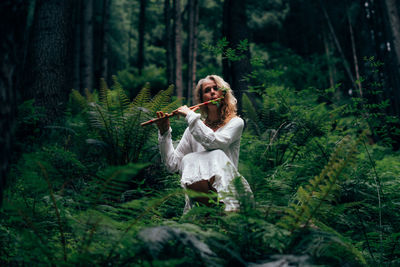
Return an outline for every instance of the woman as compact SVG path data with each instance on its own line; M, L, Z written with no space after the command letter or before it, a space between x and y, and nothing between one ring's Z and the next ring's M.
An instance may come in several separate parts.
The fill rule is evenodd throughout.
M196 113L185 105L175 111L180 115L185 116L188 126L175 150L172 144L170 124L168 118L161 120L157 123L159 130L159 143L162 160L170 172L180 171L182 176L181 181L181 186L198 192L207 193L211 191L217 192L220 199L225 205L225 211L238 211L239 203L235 197L235 189L232 183L234 178L240 177L246 191L252 192L246 180L237 172L240 144L240 140L244 125L243 120L236 115L236 99L233 95L229 85L220 77L216 75L210 75L199 81L194 91L194 95L198 103L225 97L217 104L209 104L200 108L205 121L201 120L201 115ZM193 200L186 197L185 213L193 206ZM198 197L196 201L208 204L208 198ZM156 113L158 118L165 117L164 113L160 111Z

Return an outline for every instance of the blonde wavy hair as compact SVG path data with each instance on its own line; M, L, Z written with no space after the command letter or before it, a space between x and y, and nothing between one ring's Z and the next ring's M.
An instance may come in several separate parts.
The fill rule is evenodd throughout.
M219 90L223 90L224 99L220 102L221 104L219 109L221 112L221 118L224 124L228 122L232 118L236 116L237 112L237 100L233 94L232 90L227 82L223 80L223 78L217 75L209 75L199 81L196 86L194 90L194 96L197 103L200 103L204 102L202 98L203 98L203 89L202 87L205 81L211 81L215 82ZM206 118L208 113L207 105L200 108L202 116Z

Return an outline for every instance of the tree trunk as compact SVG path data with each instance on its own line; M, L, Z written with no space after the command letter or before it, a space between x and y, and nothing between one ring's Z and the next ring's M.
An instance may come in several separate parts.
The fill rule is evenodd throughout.
M80 62L81 56L81 22L82 16L81 12L82 2L81 0L77 0L74 7L73 16L74 26L73 24L74 30L73 28L74 33L73 37L74 37L73 60L73 88L76 90L82 90L80 82L81 78L80 79L81 71L80 66L81 60Z
M357 82L356 80L357 87L359 91L359 96L362 97L363 95L362 85L361 83L359 69L358 60L355 42L354 34L350 16L348 8L346 11L348 23L349 23L349 29L351 42L353 58L355 71Z
M328 26L328 28L334 41L336 47L342 59L342 62L349 79L352 82L354 89L357 89L357 85L354 78L350 68L347 60L340 44L334 29L329 16L323 4L323 1L320 0L319 2Z
M399 6L399 1L393 0L385 0L386 6L387 11L391 29L393 40L393 49L395 52L396 57L398 66L399 74L400 72L400 19L398 10Z
M135 26L133 22L134 20L135 15L136 15L134 11L135 11L134 4L131 4L130 17L130 23L128 41L128 57L127 64L126 68L127 68L132 65L133 65L133 58L132 53L133 49L132 48L132 43L133 33Z
M164 3L164 15L165 33L164 38L165 42L166 56L166 73L168 84L168 85L176 83L174 81L174 69L173 52L172 37L171 39L172 34L171 25L171 19L170 0L165 0Z
M400 56L400 28L399 5L399 0L385 0L387 16L390 26L392 41L392 48L395 54L391 56L391 59L394 64L391 64L393 67L391 76L394 95L393 96L394 106L394 110L398 117L400 117ZM392 51L389 51L389 55L393 53Z
M195 87L196 77L196 71L197 71L196 67L197 59L196 61L197 53L197 29L199 9L199 5L198 0L189 0L188 4L189 6L189 35L188 39L189 43L188 48L188 72L187 95L187 103L192 106L193 100L192 92Z
M140 9L138 31L138 55L137 64L139 75L140 73L141 76L144 65L144 50L145 34L146 14L145 15L146 9L146 0L140 0Z
M173 0L174 8L174 36L175 52L174 56L175 66L175 91L178 98L182 98L183 96L183 92L182 69L182 41L181 34L182 30L181 11L181 0Z
M108 40L109 24L110 12L111 0L103 0L103 4L102 23L102 38L101 43L102 47L101 56L101 77L105 79L107 82L108 78Z
M16 108L17 104L16 99L17 94L16 89L18 79L22 76L21 72L25 54L25 44L27 41L27 35L29 21L28 20L29 1L24 0L18 1L10 1L2 3L0 11L0 30L2 38L0 40L0 149L0 208L3 200L3 193L9 171L13 151L15 118ZM14 8L17 4L18 8Z
M230 25L231 21L230 16L231 16L230 11L230 2L229 0L225 0L223 6L223 17L222 32L222 36L228 40L230 40L231 39L230 34ZM231 70L230 63L228 59L223 57L222 60L222 69L223 77L227 83L228 82L231 86L232 84L232 80L233 74L232 76Z
M58 116L62 116L72 85L72 50L73 46L71 38L72 36L72 2L67 0L38 0L35 9L35 13L28 52L28 58L24 73L25 79L22 86L27 92L28 98L35 97L35 105L45 107L46 116L42 121L46 123L51 123Z
M324 29L322 34L325 52L329 73L329 84L331 88L334 88L335 86L335 81L332 61L331 56L331 49L329 45L328 36Z
M246 7L246 0L225 0L224 4L223 19L223 35L226 36L232 48L236 48L239 42L249 38L249 31L247 26ZM250 59L250 51L247 50L244 58L240 60L228 62L223 62L224 71L223 69L224 76L230 83L231 86L234 91L238 101L237 108L238 106L238 114L242 114L242 98L243 92L247 91L248 87L248 82L244 79L246 75L250 74L251 70ZM253 101L252 97L249 98Z
M93 25L94 21L93 10L93 0L84 0L82 6L83 19L82 20L82 46L81 69L82 81L81 81L83 89L87 88L91 91L93 90L94 74L94 62L93 51L94 47L93 46L94 42L93 40L94 36Z

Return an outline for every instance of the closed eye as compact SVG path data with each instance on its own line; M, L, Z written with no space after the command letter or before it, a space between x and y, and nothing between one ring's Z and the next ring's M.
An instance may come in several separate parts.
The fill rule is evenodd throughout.
M205 88L205 93L207 93L211 91L211 89L214 89L214 91L218 91L220 89L216 86L214 87L209 87Z

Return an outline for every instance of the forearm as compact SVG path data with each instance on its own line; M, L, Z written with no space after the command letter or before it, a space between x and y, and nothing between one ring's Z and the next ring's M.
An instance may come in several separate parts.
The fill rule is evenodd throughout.
M173 172L175 172L179 170L179 168L176 157L175 152L175 150L172 143L171 134L171 130L170 128L167 130L163 133L162 134L160 129L159 134L159 148L161 156L161 159L168 171Z

